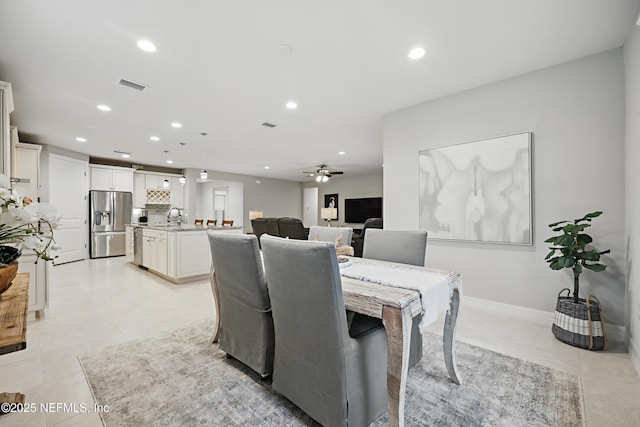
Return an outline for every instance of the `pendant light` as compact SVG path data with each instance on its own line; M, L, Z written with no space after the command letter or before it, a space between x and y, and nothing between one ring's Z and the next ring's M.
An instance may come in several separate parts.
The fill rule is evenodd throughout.
M202 170L200 173L200 178L203 180L207 180L208 176L208 174L206 170Z
M183 175L178 178L179 182L181 185L185 185L186 181L186 177Z

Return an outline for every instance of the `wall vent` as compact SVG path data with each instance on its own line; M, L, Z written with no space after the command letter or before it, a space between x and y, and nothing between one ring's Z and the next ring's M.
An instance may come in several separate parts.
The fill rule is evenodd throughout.
M269 127L267 128L272 128L276 127L276 125L271 123L265 122L261 124L263 125L261 126Z
M143 84L137 83L129 80L123 79L119 80L119 84L139 91L144 91L148 86Z

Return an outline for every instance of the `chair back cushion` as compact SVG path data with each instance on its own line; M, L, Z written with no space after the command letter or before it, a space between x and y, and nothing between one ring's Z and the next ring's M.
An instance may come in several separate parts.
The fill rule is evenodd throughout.
M266 233L273 236L280 236L280 234L278 222L278 218L266 218Z
M323 242L291 240L264 235L261 240L266 273L269 279L269 292L272 305L276 342L276 352L274 360L273 388L291 400L302 409L317 420L324 420L328 414L337 414L338 419L346 419L347 409L345 366L345 346L349 338L339 270L334 243Z
M309 240L314 240L335 243L338 238L340 239L340 245L351 245L353 230L351 227L333 227L311 226L309 229Z
M308 235L301 220L296 218L283 217L278 220L279 229L280 237L286 237L292 239L307 240Z
M362 257L367 258L421 266L425 266L427 234L426 230L406 231L397 231L374 229L368 229L365 236Z
M256 235L233 234L209 230L208 235L210 246L215 280L219 297L220 313L220 348L238 359L262 375L271 374L274 348L273 323L271 313L271 304L267 290L267 286Z
M267 219L265 218L256 218L251 220L251 221L253 233L259 240L261 235L267 232Z

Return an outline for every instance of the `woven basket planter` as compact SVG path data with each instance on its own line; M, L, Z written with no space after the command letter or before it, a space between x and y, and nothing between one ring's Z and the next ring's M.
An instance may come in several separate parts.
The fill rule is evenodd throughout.
M585 299L580 298L577 304L572 297L568 296L570 289L564 289L559 292L552 330L554 336L561 341L576 347L592 350L603 350L606 346L606 336L599 302L596 297L590 295ZM567 296L562 296L563 291L567 291Z

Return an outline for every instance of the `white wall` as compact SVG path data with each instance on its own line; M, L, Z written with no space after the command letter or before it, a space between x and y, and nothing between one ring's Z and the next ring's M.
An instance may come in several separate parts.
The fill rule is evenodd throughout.
M201 183L196 184L197 189L196 210L196 216L189 219L191 223L197 218L204 220L205 224L208 219L215 219L214 206L214 190L227 190L225 212L225 219L234 220L234 226L244 226L244 204L243 206L244 194L243 183L236 181L227 181L214 179Z
M626 95L625 157L626 205L626 233L628 245L627 266L627 284L628 292L626 311L628 315L626 318L628 330L630 337L630 352L636 369L640 374L640 273L634 270L633 261L636 255L640 253L640 194L639 190L640 178L640 116L640 27L633 26L624 46L624 56Z
M262 211L265 217L292 217L301 218L302 212L302 183L277 179L261 178L239 174L226 173L208 170L208 179L213 180L239 182L243 184L243 222L245 231L251 231L249 211L256 210ZM188 193L186 203L191 211L195 213L198 196L197 188L199 184L194 184ZM186 169L185 174L189 183L195 182L199 175L199 169ZM194 218L191 214L189 218Z
M533 228L534 244L530 246L429 241L427 259L429 265L461 272L465 295L553 312L558 291L573 284L569 271L551 271L544 260L549 248L543 241L551 235L547 223L574 218L595 210L604 210L604 215L596 220L590 231L599 248L611 248L612 254L602 259L609 266L605 273L585 272L581 277L581 297L593 292L602 302L607 322L624 325L624 263L625 255L624 220L624 93L622 50L618 49L534 72L394 112L384 117L383 153L385 166L384 181L384 207L385 229L409 229L418 227L418 150L438 147L526 131L533 131Z
M345 223L344 218L344 214L345 198L383 197L383 175L381 170L381 173L356 176L350 176L346 175L334 177L325 183L309 182L303 183L303 187L318 187L318 211L319 225L326 225L326 222L320 218L320 209L324 207L324 194L338 194L338 221L332 221L333 226L344 225L356 228L361 228L362 224L355 224ZM315 224L305 224L306 227Z

